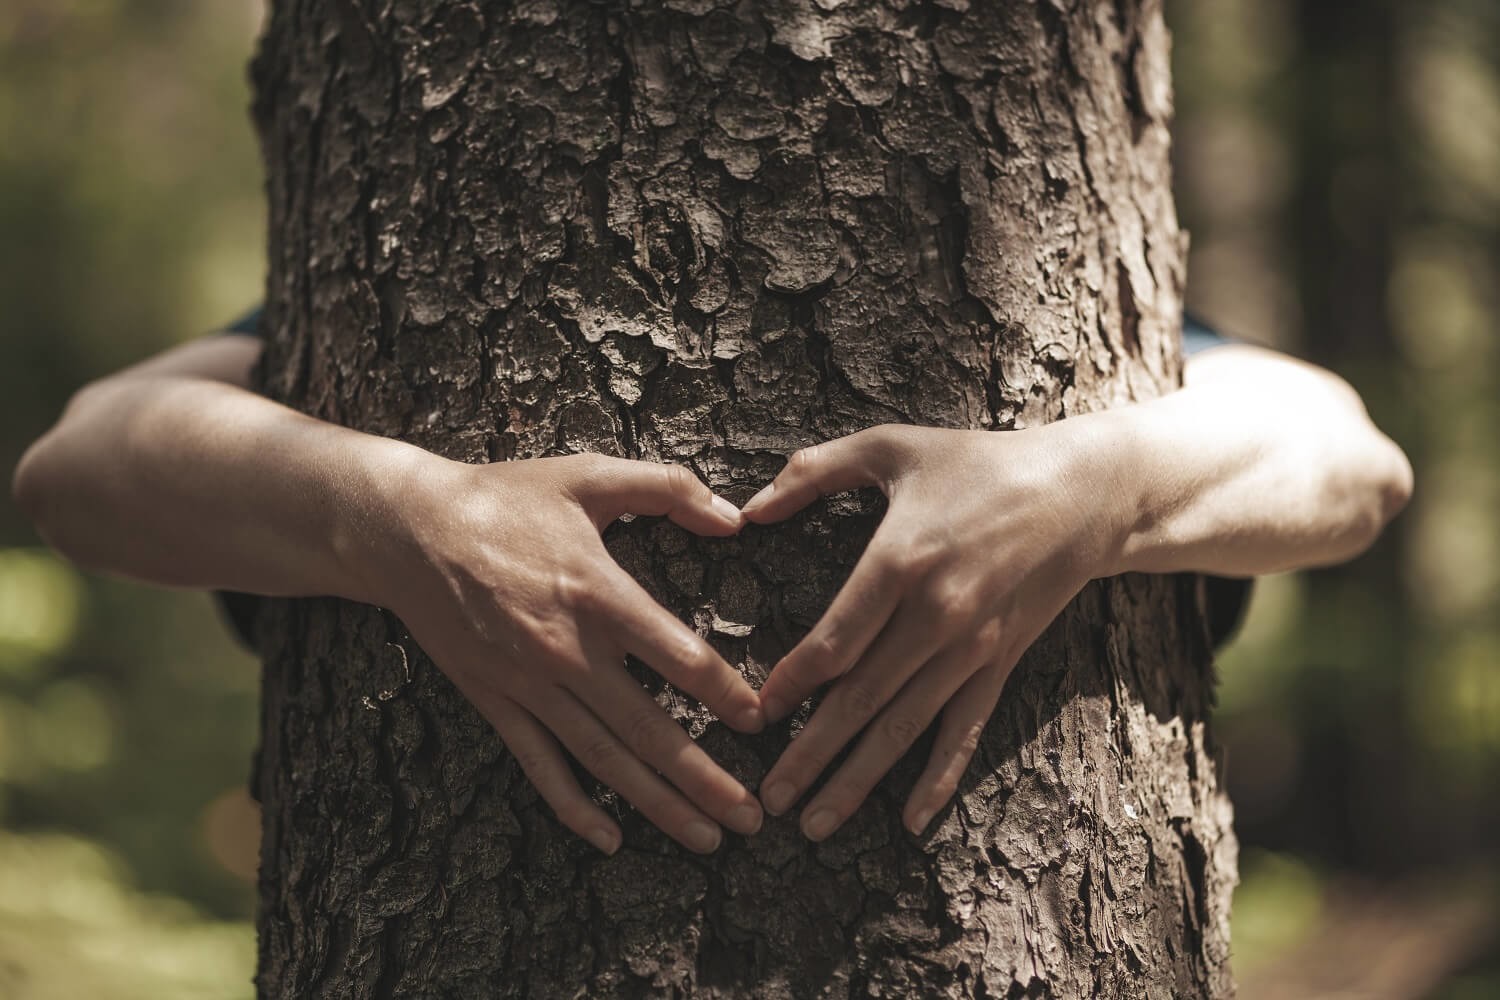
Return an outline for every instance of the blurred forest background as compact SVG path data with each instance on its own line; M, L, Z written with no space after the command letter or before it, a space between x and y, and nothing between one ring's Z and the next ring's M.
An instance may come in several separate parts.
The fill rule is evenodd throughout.
M1177 81L1177 203L1191 236L1190 305L1224 332L1305 356L1346 376L1417 467L1415 500L1374 551L1341 568L1260 580L1244 631L1223 657L1220 727L1243 852L1232 934L1243 997L1500 998L1500 308L1500 4L1492 0L1168 0ZM10 505L0 502L0 995L14 998L251 996L257 819L244 789L257 727L258 665L226 635L208 598L84 576L46 552ZM259 0L3 0L0 4L0 467L5 473L83 382L226 322L260 297L265 243L259 155L249 122L245 67L263 14Z

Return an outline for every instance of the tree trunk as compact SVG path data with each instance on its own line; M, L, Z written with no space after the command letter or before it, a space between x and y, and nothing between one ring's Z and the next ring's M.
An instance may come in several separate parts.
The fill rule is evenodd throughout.
M1050 2L665 0L659 3L284 0L274 5L254 73L269 180L271 241L264 382L267 393L314 415L474 463L589 450L687 464L737 503L768 481L793 449L887 421L1006 431L1157 394L1178 384L1183 246L1169 192L1169 41L1156 0ZM1211 657L1196 578L1134 575L1090 584L1019 664L954 804L918 839L898 819L930 734L845 827L821 845L804 841L791 814L702 858L683 851L618 802L627 846L610 859L561 829L491 730L383 610L329 599L268 602L259 619L265 671L263 743L255 785L264 806L258 987L270 996L740 997L1229 996L1227 917L1236 850L1208 733ZM877 523L883 501L864 490L821 502L791 522L705 542L655 518L616 522L605 539L620 562L758 683L824 608ZM641 669L638 674L714 756L753 789L807 713L751 739L731 732Z

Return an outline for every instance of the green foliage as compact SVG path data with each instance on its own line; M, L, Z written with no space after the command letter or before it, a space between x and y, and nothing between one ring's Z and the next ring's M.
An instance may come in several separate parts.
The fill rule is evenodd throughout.
M1317 927L1323 906L1324 880L1314 868L1293 856L1249 849L1241 857L1241 882L1236 891L1233 903L1233 933L1234 967L1241 976L1268 965L1305 940Z
M145 894L133 888L127 867L95 842L61 834L22 836L0 833L0 884L7 886L0 898L0 994L15 1000L74 1000L79 997L108 997L112 1000L156 1000L179 997L229 1000L254 996L250 978L255 947L253 926L247 921L215 921L178 898Z
M18 680L33 675L48 657L56 656L74 640L79 622L84 585L77 572L46 551L0 550L0 673Z

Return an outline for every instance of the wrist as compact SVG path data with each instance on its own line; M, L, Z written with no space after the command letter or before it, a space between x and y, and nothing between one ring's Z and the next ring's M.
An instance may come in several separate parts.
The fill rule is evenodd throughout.
M431 517L442 483L467 466L394 439L374 438L363 441L349 473L343 477L345 486L329 541L340 596L398 611L404 603L403 595L424 563L423 531Z
M1184 498L1176 485L1180 470L1180 434L1174 439L1173 416L1149 402L1124 407L1113 412L1119 417L1110 432L1109 460L1114 494L1117 500L1118 532L1111 554L1111 574L1130 572L1169 572L1178 569L1173 553L1181 547L1174 539Z
M1070 460L1066 478L1073 485L1071 501L1083 514L1090 555L1086 576L1091 579L1112 576L1142 568L1135 564L1154 526L1148 486L1158 451L1153 423L1142 419L1141 406L1130 406L1078 416L1061 422L1059 428L1068 427L1074 437L1073 447L1066 450Z

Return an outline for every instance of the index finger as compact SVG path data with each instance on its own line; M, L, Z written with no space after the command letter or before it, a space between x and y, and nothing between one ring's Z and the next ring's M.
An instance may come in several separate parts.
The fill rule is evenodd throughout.
M619 658L594 655L598 678L587 689L574 694L593 710L639 758L678 788L692 805L740 833L753 835L762 823L762 810L757 799L738 781L718 764L644 688L620 666Z
M874 539L813 629L775 665L760 692L760 701L768 721L780 719L813 693L819 686L846 673L880 633L900 602L902 586L884 546Z
M765 719L759 698L743 677L716 652L709 643L654 600L628 573L617 567L616 585L603 611L616 626L615 635L623 647L677 687L696 698L732 727L744 732L758 732L764 727Z
M825 442L800 449L790 455L786 464L771 482L742 506L741 512L746 519L758 523L774 522L790 516L819 497L871 485L885 486L886 474L891 466L894 436L889 425L877 425Z
M684 465L592 455L587 468L589 475L571 484L571 490L601 530L612 521L626 513L665 517L681 526L700 535L723 536L738 532L742 520L740 512L732 503L716 494Z

